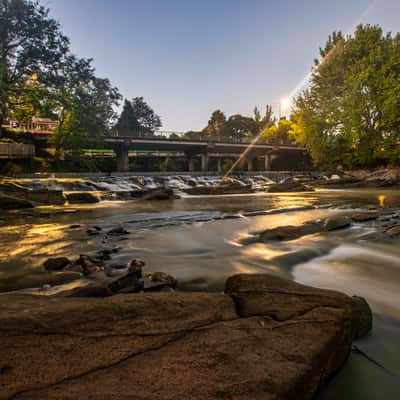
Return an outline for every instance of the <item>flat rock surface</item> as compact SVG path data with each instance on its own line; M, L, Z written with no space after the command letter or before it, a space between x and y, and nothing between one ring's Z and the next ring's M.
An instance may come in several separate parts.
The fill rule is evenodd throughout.
M317 390L345 361L358 328L359 314L366 315L367 310L350 297L336 292L306 287L266 275L253 275L249 278L238 275L227 281L226 294L206 293L162 293L118 295L104 299L54 298L17 294L1 296L0 329L0 399L202 399L311 399ZM260 307L256 307L253 296L258 296ZM306 302L303 307L296 306L296 302ZM277 301L267 302L267 298L272 299L277 296Z

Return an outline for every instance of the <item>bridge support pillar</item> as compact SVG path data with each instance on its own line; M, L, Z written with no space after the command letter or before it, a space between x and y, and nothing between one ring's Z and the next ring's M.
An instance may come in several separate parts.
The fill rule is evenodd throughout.
M195 157L191 156L188 159L188 166L189 172L194 172L195 170Z
M254 159L248 159L247 162L247 171L250 172L254 171Z
M201 154L201 171L203 172L207 172L208 170L208 158L209 158L207 153L203 153L205 154Z
M129 170L129 162L128 151L128 147L122 146L117 149L116 148L117 166L117 171L120 172L128 172Z
M222 157L218 157L217 160L217 171L218 173L222 173L223 172L222 169Z
M269 171L271 170L272 160L272 155L270 154L266 154L265 157L265 164L264 169L265 171Z

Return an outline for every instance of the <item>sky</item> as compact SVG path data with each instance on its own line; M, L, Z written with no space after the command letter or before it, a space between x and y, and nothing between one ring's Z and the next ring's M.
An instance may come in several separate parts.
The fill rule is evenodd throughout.
M162 119L164 130L176 131L199 130L205 127L212 112L218 108L228 115L235 114L252 115L255 105L264 110L266 104L272 104L277 114L280 100L289 96L310 71L319 49L334 30L350 33L358 23L379 24L385 31L400 32L400 0L140 0L42 0L51 10L51 15L59 21L63 31L71 40L71 50L80 57L92 58L98 77L108 77L126 99L142 96Z

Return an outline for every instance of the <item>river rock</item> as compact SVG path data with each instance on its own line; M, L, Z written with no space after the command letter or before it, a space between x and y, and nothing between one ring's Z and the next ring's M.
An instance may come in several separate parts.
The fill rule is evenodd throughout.
M129 234L129 233L125 228L121 226L122 227L116 227L108 231L107 234L113 236L120 236Z
M314 189L305 185L300 182L292 181L286 181L288 182L281 183L277 183L270 186L269 187L268 192L274 193L277 192L297 192L314 191Z
M358 309L351 297L335 292L317 289L265 276L236 277L229 280L226 289L229 294L209 293L147 293L91 299L32 296L24 294L3 295L0 311L0 398L19 400L45 399L49 400L102 399L137 399L146 400L185 399L198 400L213 399L262 400L295 399L310 400L347 359L359 322L359 313L364 313L364 307Z
M50 258L46 260L43 264L44 268L49 271L60 271L62 270L72 262L67 258L65 257L59 257L57 258Z
M350 297L339 292L307 286L269 274L238 274L228 279L224 291L235 299L238 314L243 317L250 317L260 315L268 316L277 321L285 321L295 318L296 316L308 314L312 318L314 313L324 315L318 312L318 308L325 308L326 314L335 314L335 310L339 310L351 325L350 336L350 340L364 336L372 329L372 313L368 303L361 297Z
M392 226L385 230L385 234L389 235L391 237L396 237L400 236L400 225L396 226Z
M152 189L148 191L142 196L143 200L168 200L173 199L175 198L173 190L169 188L158 188L156 189Z
M353 214L349 217L355 222L365 222L375 220L379 217L379 213L375 212L362 212L364 213L359 213Z
M346 216L336 216L334 217L328 218L323 221L323 224L324 230L329 231L337 230L349 227L351 224L351 219Z
M0 193L0 209L7 210L23 209L28 208L33 208L34 206L30 201L10 196L6 195Z
M271 229L266 230L260 233L257 241L267 242L268 241L287 241L296 239L301 237L307 235L319 232L323 229L320 223L309 222L299 226L283 226Z
M101 200L95 195L89 192L76 192L74 193L67 193L66 196L67 199L70 204L90 204L97 203Z
M146 274L147 278L152 282L174 288L177 286L178 282L176 278L163 272L151 272Z

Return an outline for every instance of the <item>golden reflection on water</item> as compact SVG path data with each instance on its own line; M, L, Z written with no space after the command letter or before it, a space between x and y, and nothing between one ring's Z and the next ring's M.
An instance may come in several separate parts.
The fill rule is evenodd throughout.
M383 195L379 195L378 197L379 205L380 207L384 207L386 198L387 197Z

